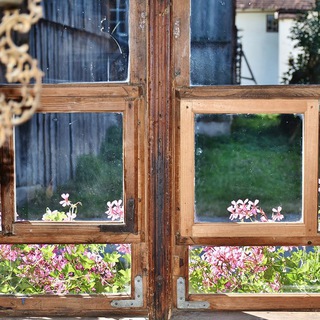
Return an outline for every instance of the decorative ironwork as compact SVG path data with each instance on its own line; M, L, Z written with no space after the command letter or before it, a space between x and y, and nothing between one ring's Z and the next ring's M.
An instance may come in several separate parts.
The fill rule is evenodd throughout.
M0 147L6 140L6 138L12 134L13 127L26 121L32 116L40 102L41 83L43 74L37 65L37 60L33 59L28 53L29 47L27 44L17 45L12 38L14 33L26 33L30 31L31 26L37 22L42 16L41 0L28 0L28 13L22 13L17 7L13 6L12 1L0 1L0 7L4 7L3 16L0 25L0 62L5 65L6 69L5 77L8 83L21 84L20 91L20 96L16 98L8 97L3 93L0 93Z

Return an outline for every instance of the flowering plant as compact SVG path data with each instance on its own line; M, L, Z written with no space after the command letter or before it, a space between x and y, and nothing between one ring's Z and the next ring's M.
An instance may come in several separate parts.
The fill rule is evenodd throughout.
M288 292L320 292L320 248L290 247L260 246L226 246L216 247L207 246L203 247L190 247L189 262L189 278L191 291L195 293L263 293ZM245 221L245 220L266 222L271 221L280 221L284 218L281 212L281 207L273 208L271 219L268 219L267 214L258 205L259 201L241 200L231 202L231 206L227 209L230 213L230 220L234 220Z
M0 293L11 294L39 294L48 293L55 294L104 293L128 292L131 276L131 246L127 244L117 244L113 245L101 244L70 244L66 245L48 244L38 245L24 245L0 245ZM69 200L69 193L61 195L63 200L59 202L63 207L69 209L65 212L56 210L52 211L48 208L43 216L43 221L74 221L77 215L77 209L81 202L73 203ZM116 201L116 215L121 216L121 201Z
M232 220L238 219L241 221L247 220L254 221L266 222L271 221L280 221L285 217L281 213L282 207L280 206L272 209L272 218L270 221L262 208L258 207L259 200L252 201L248 199L244 200L239 199L238 201L232 201L231 206L226 209L231 213L229 219Z

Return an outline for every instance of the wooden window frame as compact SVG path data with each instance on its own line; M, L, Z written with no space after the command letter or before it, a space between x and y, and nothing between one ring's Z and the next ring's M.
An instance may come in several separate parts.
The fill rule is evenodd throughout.
M51 84L43 85L41 97L41 105L36 112L52 113L89 112L121 112L123 116L123 143L124 157L123 162L124 184L124 203L128 208L128 202L135 201L130 213L125 214L125 223L88 222L54 223L30 221L14 221L15 214L14 155L14 138L9 139L0 151L0 157L2 158L1 175L2 232L0 236L0 243L9 244L82 244L88 243L119 244L131 244L131 294L118 294L98 295L90 294L68 295L0 295L0 301L1 307L0 316L104 316L108 313L114 315L144 315L148 314L147 293L147 278L144 270L147 270L147 260L145 255L147 251L146 236L146 169L146 118L145 90L147 55L147 8L146 1L130 0L129 37L130 58L127 82L115 83L109 82L89 83ZM143 288L143 303L138 307L131 308L129 304L122 308L115 307L112 303L116 300L134 301L135 297L135 276L142 276ZM14 85L1 85L0 90L9 98L19 97L20 93L19 87Z
M140 97L141 91L139 87L122 86L82 85L46 85L43 89L41 107L36 111L45 113L84 112L121 112L123 116L123 151L124 193L125 219L124 223L102 221L92 222L88 221L70 222L15 221L15 209L14 152L13 141L3 150L6 154L6 165L2 167L2 175L9 177L2 181L2 215L2 227L3 233L0 237L0 241L4 241L21 242L21 238L26 239L29 243L33 241L46 243L50 242L77 243L84 243L90 241L96 243L100 241L106 242L106 234L109 242L111 234L119 241L139 241L138 229L142 219L138 219L137 209L138 199L138 132L139 128L138 115L142 101Z
M177 150L175 158L175 196L176 210L174 214L176 241L176 245L303 245L320 245L320 234L318 230L317 214L318 210L318 176L319 120L320 86L217 86L215 87L199 87L191 88L185 87L177 88L176 93L175 108L176 112L174 125L175 129L175 150ZM273 223L263 226L256 223L254 225L238 223L195 223L192 203L194 188L190 177L194 177L193 154L194 147L193 142L194 137L193 120L189 117L188 124L181 124L181 105L186 105L191 102L201 107L200 112L210 113L210 103L222 102L222 107L233 105L231 101L237 101L244 112L252 113L256 109L254 101L263 101L269 109L263 113L278 111L285 114L286 110L279 109L274 103L287 103L292 112L301 111L301 106L305 110L310 109L305 120L304 131L304 137L310 137L310 140L304 139L304 154L303 191L304 195L303 202L306 211L310 215L301 223ZM296 109L290 106L291 101L296 101L300 107ZM185 139L188 137L188 146L181 144L181 139ZM252 104L253 109L247 109L245 102ZM231 112L240 113L235 105L235 109L227 109ZM270 226L275 226L275 230L271 232L267 231ZM182 191L187 189L188 196L182 194ZM223 113L226 109L220 109L219 113ZM184 209L187 203L192 206ZM181 167L187 165L188 171ZM218 229L222 225L224 231ZM310 166L306 167L306 160ZM310 108L313 104L314 108ZM258 110L262 107L258 106Z
M134 200L134 215L125 214L125 223L111 223L107 221L93 222L89 221L67 222L15 221L15 201L14 148L13 137L2 147L1 152L3 163L1 171L2 234L0 236L0 243L13 244L71 244L98 243L118 244L125 243L131 244L132 255L131 276L131 294L85 295L66 295L62 296L40 295L25 296L17 295L0 297L0 304L4 306L4 310L13 310L14 315L22 315L28 313L28 315L75 315L83 314L95 316L104 315L106 311L121 314L126 312L126 308L118 309L112 305L112 300L134 300L134 280L136 275L142 275L146 261L142 255L145 250L145 220L144 213L145 209L144 162L144 144L143 140L144 130L144 100L141 94L141 87L125 85L86 84L68 85L44 85L43 89L41 106L36 112L51 113L92 112L121 112L123 116L123 143L124 201L126 208L129 201ZM14 97L20 93L18 89L10 86L3 89L8 96ZM131 314L146 314L146 302L145 298L142 306L133 310ZM143 279L144 297L146 297L146 278ZM88 303L84 311L81 307L85 298ZM68 306L61 309L62 297Z
M273 294L190 294L188 281L189 275L188 263L190 246L285 246L289 245L300 246L320 246L320 236L317 219L318 207L318 158L319 136L319 108L320 88L315 86L226 86L216 87L178 88L176 92L176 110L175 137L176 185L175 189L176 209L174 215L176 240L175 257L174 281L176 288L179 277L186 278L186 301L205 301L209 303L209 310L221 311L266 310L303 310L318 309L320 299L320 295L315 293ZM303 112L305 116L304 131L303 162L304 160L303 180L304 196L303 200L308 217L300 225L295 223L291 225L286 223L278 227L277 223L268 223L264 225L257 223L253 225L249 223L224 223L198 224L194 223L194 122L193 113L262 113L298 113Z
M193 189L194 181L190 182L190 171L186 173L182 166L185 160L192 172L193 168L187 160L182 159L186 156L181 152L189 152L186 147L180 147L181 139L189 138L189 147L193 150L194 146L190 140L190 135L194 135L189 118L189 127L181 126L180 106L188 101L195 102L202 101L205 105L216 100L262 100L271 105L273 100L297 100L314 101L318 107L320 99L320 86L204 86L190 87L190 0L173 1L172 27L173 31L173 58L175 91L174 104L175 115L172 124L174 131L174 161L175 165L172 171L173 188L174 192L173 199L172 221L175 237L173 253L173 272L172 277L174 295L173 300L177 301L178 283L180 277L184 278L186 284L185 293L186 301L209 302L209 308L200 311L227 311L264 310L304 310L319 309L320 294L292 294L189 294L189 252L190 246L279 246L294 245L299 246L320 246L320 235L317 231L316 208L318 181L318 163L312 162L312 167L303 179L310 181L310 185L304 185L304 194L312 189L312 194L306 196L312 198L313 205L306 204L309 210L315 210L313 219L305 221L302 226L295 230L296 234L292 234L289 228L283 227L287 233L274 236L266 234L262 237L250 226L235 226L241 227L237 237L234 233L227 233L225 228L225 235L216 227L215 231L219 233L214 235L211 229L213 224L208 225L200 224L203 230L194 224L193 208L185 208L181 201L193 202L181 193L185 191L190 195L188 188ZM318 139L318 113L314 112L315 119L308 119L316 126L311 144L315 144ZM312 154L318 153L318 144ZM245 234L245 230L251 232L250 237ZM304 148L310 149L308 141ZM173 306L179 308L176 301ZM185 209L188 213L186 222Z
M193 99L181 99L179 104L180 114L180 167L180 201L179 206L181 211L180 228L179 232L182 237L224 238L231 235L236 238L243 237L282 237L286 234L293 236L317 236L318 225L317 220L317 199L318 195L317 178L313 172L317 172L318 158L318 100L313 100L275 99L271 100L257 99L211 100ZM245 114L276 113L303 114L304 118L303 149L303 209L304 217L303 222L291 223L245 223L239 222L217 223L200 223L194 221L195 188L194 184L195 174L195 136L194 115L198 114Z
M50 243L58 242L62 243L109 242L137 242L141 240L141 231L144 227L141 211L144 188L140 188L142 182L140 177L144 177L144 161L142 136L144 127L144 103L142 86L145 80L147 59L146 52L147 38L146 17L147 6L145 1L130 0L129 34L130 61L128 65L129 83L85 83L53 84L43 85L41 97L41 105L37 112L57 113L80 112L123 112L123 138L124 162L123 166L124 178L124 205L126 210L124 223L79 222L65 223L31 222L15 221L14 150L13 137L3 147L1 153L5 162L1 167L2 235L0 235L0 242L9 243ZM12 85L0 85L1 90L7 98L15 98L20 96L19 87Z

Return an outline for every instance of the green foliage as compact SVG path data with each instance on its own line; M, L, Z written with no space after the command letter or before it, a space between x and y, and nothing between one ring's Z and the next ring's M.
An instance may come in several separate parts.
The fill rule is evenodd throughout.
M43 189L38 191L32 201L26 203L21 207L18 208L19 218L29 220L38 220L43 214L43 209L47 207L52 208L59 202L61 193L68 192L75 199L81 199L84 204L79 211L79 219L104 219L108 201L117 199L123 199L123 151L122 126L112 126L107 130L105 140L101 145L100 151L98 155L88 154L82 155L77 158L77 164L74 177L64 185L59 186L53 190Z
M189 276L191 293L300 293L298 292L316 293L320 293L320 247L216 247L215 251L220 254L213 257L204 256L206 252L213 247L195 247L190 250L189 263L190 271ZM237 260L232 264L232 255L236 252L246 256L246 258ZM248 258L255 256L254 260Z
M291 39L296 42L295 47L300 51L295 59L292 55L289 59L289 71L284 76L282 81L286 84L316 84L320 83L320 1L316 0L316 3L314 11L300 14L291 31Z
M54 293L67 294L90 293L90 294L127 292L130 283L131 271L130 267L131 259L131 254L121 254L117 251L116 246L99 244L83 245L0 245L0 293L9 294L33 294Z
M77 163L74 182L77 184L84 185L89 185L94 184L96 180L100 177L103 172L102 170L103 164L101 160L96 157L92 155L83 155L78 158Z
M0 293L11 294L31 294L56 293L60 294L95 293L116 293L128 291L131 277L131 247L127 244L114 245L100 244L75 244L62 245L58 244L32 245L24 244L22 245L0 245ZM77 216L78 205L83 205L79 202L74 203L70 201L68 193L62 193L60 204L68 211L51 211L48 207L41 220L59 222L72 222ZM120 210L120 203L116 201L117 210Z
M123 161L122 138L122 127L112 126L107 131L105 140L101 146L100 152L98 156L90 155L83 155L78 159L75 177L74 181L71 181L68 187L69 192L73 194L73 197L81 199L85 206L81 209L80 218L95 217L100 217L107 209L106 205L107 201L115 199L123 199ZM66 191L66 185L61 188Z
M108 129L106 136L106 140L102 143L99 158L107 162L122 163L123 153L122 143L118 142L123 141L122 137L123 137L122 127L117 126L113 126Z
M282 132L280 125L280 116L253 115L249 117L234 117L231 136L210 137L198 134L196 140L196 201L197 216L211 216L214 212L214 216L227 216L226 208L232 199L259 199L266 212L270 212L275 205L280 205L288 212L294 212L301 207L301 176L295 173L301 172L302 164L301 141L299 134L291 141L291 136Z

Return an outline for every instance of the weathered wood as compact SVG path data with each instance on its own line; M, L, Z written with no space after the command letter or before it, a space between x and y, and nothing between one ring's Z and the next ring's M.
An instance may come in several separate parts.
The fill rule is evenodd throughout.
M15 190L14 179L14 162L13 139L11 136L8 141L2 146L0 156L1 154L1 165L0 169L1 175L1 229L4 235L10 235L14 232L12 226L15 219L15 210L13 210L15 202L14 199Z
M133 99L139 97L142 93L142 86L132 86L116 84L96 84L98 83L90 84L77 84L71 83L69 84L43 84L41 94L42 98L65 98L88 97L97 98L95 99L104 98L122 98ZM19 97L20 93L20 87L13 85L1 85L0 88L5 95L10 98Z
M195 320L193 319L210 320L214 319L217 320L262 320L260 319L267 320L320 320L320 312L301 312L267 311L248 311L240 312L230 311L226 312L218 311L213 312L199 311L175 311L171 319L174 320Z
M204 295L190 295L190 301L209 301L211 309L219 311L228 310L238 311L243 310L299 310L303 309L310 310L319 310L319 294L291 294L244 294L226 294Z
M111 317L129 314L133 316L145 316L147 312L145 308L141 308L137 311L136 308L131 308L117 309L111 306L111 301L118 299L128 299L128 295L109 295L105 296L101 295L89 295L67 296L50 295L40 296L22 296L18 297L8 296L0 296L0 303L1 308L0 312L0 316L7 318L11 316L27 316L62 317L67 315L71 317L91 316L92 317Z
M173 1L173 49L174 69L172 72L174 73L175 85L178 86L190 86L190 79L189 75L190 71L190 36L189 32L190 28L190 0L180 0L178 1Z
M171 82L171 20L171 1L167 0L162 1L152 0L149 3L149 34L148 87L149 123L149 169L150 173L149 188L149 216L150 274L149 283L150 319L161 320L169 319L172 303L172 285L171 270L172 266L171 229L171 189L170 185L171 151L171 142L170 127L172 111L171 104L172 91Z
M226 1L222 2L218 1L203 0L200 2L197 0L191 0L190 19L190 59L190 85L230 85L235 83L235 66L236 50L237 34L235 24L235 1Z
M179 150L180 201L178 205L183 216L180 220L179 234L183 237L205 237L223 238L231 234L235 237L276 237L288 233L291 237L298 236L316 236L318 231L317 218L316 214L317 210L318 134L318 100L310 100L306 98L302 100L290 99L283 100L277 99L236 99L232 100L228 99L223 100L211 99L189 99L181 99L180 110L179 137L180 135ZM194 187L195 169L194 115L202 113L254 113L284 113L299 113L304 114L304 144L303 157L304 187L303 204L304 220L299 223L238 223L234 222L222 223L199 223L194 221L195 186Z
M297 86L292 85L288 86L224 86L187 88L177 88L176 94L179 99L197 99L201 98L206 99L278 99L285 99L292 98L299 99L314 98L318 99L320 96L320 90L319 86L313 85L303 85Z
M102 143L108 138L107 131L111 126L122 126L124 122L122 113L120 121L116 113L103 113L89 113L55 113L37 114L28 122L20 126L16 127L15 133L16 171L16 184L17 188L24 187L40 186L45 188L51 185L54 189L58 186L62 185L74 178L78 160L80 156L89 154L97 156L100 152Z
M146 65L147 65L146 43L147 39L148 29L146 2L145 0L130 0L130 36L129 40L130 54L130 71L129 82L132 84L137 84L141 85L146 83L147 71Z
M189 245L201 245L224 246L250 246L254 245L261 246L320 246L320 238L318 235L314 236L292 236L288 231L287 233L279 236L267 237L256 236L248 237L244 236L238 237L224 236L226 237L217 237L213 236L207 237L182 237L179 235L176 236L176 244L188 246Z

